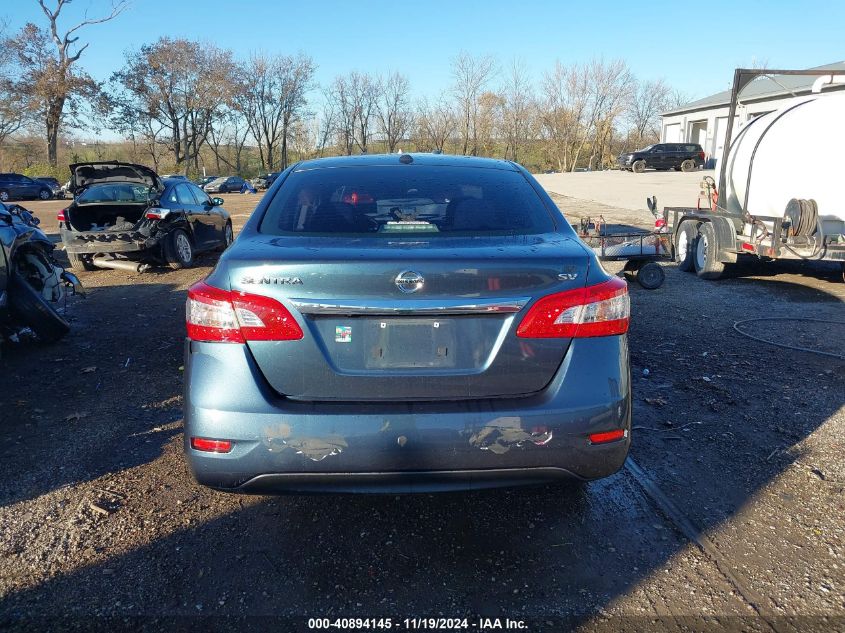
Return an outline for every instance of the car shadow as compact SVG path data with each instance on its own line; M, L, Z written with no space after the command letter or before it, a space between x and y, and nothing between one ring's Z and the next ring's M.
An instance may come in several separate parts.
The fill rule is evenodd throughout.
M0 480L0 507L35 497L68 484L94 479L106 473L154 460L168 440L181 431L169 425L181 419L182 364L184 292L167 283L140 283L131 285L88 287L85 298L72 296L65 311L72 331L57 343L45 344L28 341L5 345L0 365L8 387L0 392L0 451L5 469L16 477ZM144 435L143 442L127 442L128 437Z
M105 547L90 561L0 597L0 622L11 628L46 622L53 629L82 625L91 615L138 616L138 628L169 626L203 614L202 627L219 631L231 625L231 619L278 631L288 617L375 617L484 616L537 619L535 630L557 630L592 621L636 590L648 593L649 583L659 583L680 555L690 557L690 543L656 510L638 482L626 470L591 484L433 495L238 497L201 489L187 502L205 513L202 522L183 525L179 510L160 494L130 500L112 516L95 519L97 539L107 540L110 528L120 534L120 520L136 524L148 515L160 517L163 527L134 547ZM632 292L634 317L630 334L635 381L634 425L668 430L667 417L683 440L671 439L668 434L634 431L633 455L695 524L713 534L795 463L797 455L772 452L803 441L841 408L845 394L831 389L824 398L794 398L789 409L800 422L787 425L755 404L771 395L771 384L758 379L771 369L771 355L740 344L739 335L723 332L724 324L681 309L691 289L673 270L667 283L666 304L653 301L654 293ZM169 367L162 382L137 392L134 376L122 375L110 385L137 404L154 387L159 396L176 393L177 374ZM831 368L828 360L804 354L790 358L794 391L801 390L800 376L819 387L818 373ZM154 447L170 467L170 483L184 482L189 476L174 435ZM703 593L694 574L686 578L668 619L696 614L699 606L689 595ZM666 318L683 319L698 336L667 341ZM130 423L100 454L105 463L87 476L106 471L117 461L107 455L135 425ZM61 458L59 449L20 459L16 467L25 471L36 461ZM708 598L711 609L740 600L729 592ZM157 362L167 367L178 360L176 349L167 348ZM674 407L643 401L656 393L665 393ZM690 351L691 340L707 340L706 355ZM163 337L176 338L178 326L161 322ZM783 280L769 290L778 295L794 284ZM179 304L181 293L171 292L166 306ZM728 280L724 297L729 295L741 282ZM715 567L709 572L721 578L719 593L728 584ZM123 453L123 468L139 463ZM136 428L149 428L154 420L142 419ZM683 421L697 424L686 431L677 428ZM120 339L110 345L134 345Z

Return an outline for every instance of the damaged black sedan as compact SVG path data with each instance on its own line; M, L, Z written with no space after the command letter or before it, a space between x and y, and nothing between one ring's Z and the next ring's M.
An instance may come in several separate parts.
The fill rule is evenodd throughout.
M135 164L110 161L70 164L71 178L69 189L75 197L73 203L58 213L59 228L66 253L74 270L92 270L96 268L125 269L140 272L155 264L165 264L176 270L191 266L196 253L207 250L224 249L233 241L232 223L221 198L212 198L196 185L184 179L168 178L162 179L150 168Z

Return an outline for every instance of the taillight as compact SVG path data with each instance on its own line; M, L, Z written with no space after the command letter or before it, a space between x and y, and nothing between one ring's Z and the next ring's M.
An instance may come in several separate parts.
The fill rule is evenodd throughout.
M146 211L145 216L146 219L155 220L162 220L170 214L170 210L163 209L159 208L151 208Z
M616 441L627 436L627 431L623 429L616 429L611 431L596 433L589 435L589 439L592 444L601 444Z
M188 338L196 341L234 343L243 343L247 341L267 341L298 340L303 338L303 331L288 310L279 302L269 297L237 291L220 290L201 281L189 288L186 306L186 321Z
M66 222L66 213L67 209L62 209L57 212L57 214L56 218L58 222Z
M698 157L703 161L705 160L705 153L706 152L702 151L698 153Z
M629 329L630 307L627 285L623 280L614 277L600 284L549 295L538 300L530 309L517 329L517 336L524 338L581 338L623 334Z
M229 440L218 440L195 437L190 438L190 446L195 450L206 452L227 453L231 451L232 447L232 442Z

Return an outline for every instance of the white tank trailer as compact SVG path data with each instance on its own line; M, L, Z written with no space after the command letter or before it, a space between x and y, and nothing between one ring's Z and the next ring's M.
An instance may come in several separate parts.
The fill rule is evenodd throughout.
M845 147L845 93L833 93L828 95L812 95L748 122L735 136L727 159L726 184L718 183L718 191L724 193L720 200L728 212L778 218L785 217L798 228L794 200L814 200L822 230L826 236L845 234L845 172L841 156ZM805 226L813 235L817 233L818 226ZM772 229L771 222L767 222L768 228Z
M782 108L749 121L734 135L725 157L716 166L720 183L706 176L701 184L705 208L672 207L664 209L664 217L671 226L674 257L681 270L693 272L703 279L719 279L726 264L739 262L740 258L755 257L765 260L792 259L835 262L841 265L845 276L845 173L841 159L845 140L845 72L838 70L823 74L818 71L736 69L728 119L737 111L740 92L756 77L812 75L817 77L811 93L794 97ZM837 83L837 90L821 95L823 88L830 89ZM651 199L648 206L654 213L657 200ZM719 193L715 200L713 188Z

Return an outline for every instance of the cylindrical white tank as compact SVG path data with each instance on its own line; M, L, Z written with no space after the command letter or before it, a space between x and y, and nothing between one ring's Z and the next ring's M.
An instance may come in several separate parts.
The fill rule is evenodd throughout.
M720 205L735 213L747 212L755 216L782 217L789 201L794 198L815 200L825 233L829 235L845 232L845 170L842 165L845 148L845 93L813 95L793 101L782 108L748 122L734 137L734 142L727 159L726 188L719 182L720 199ZM716 165L716 173L720 174L720 165Z

